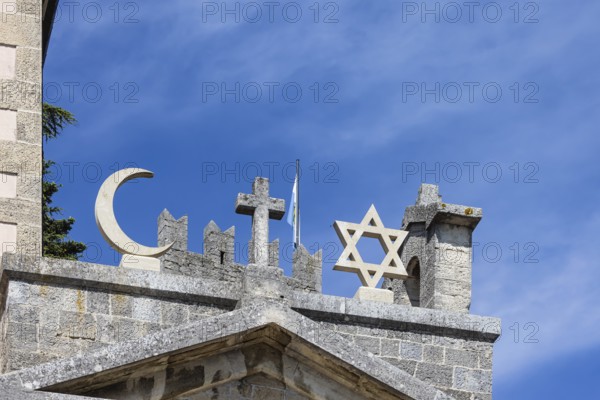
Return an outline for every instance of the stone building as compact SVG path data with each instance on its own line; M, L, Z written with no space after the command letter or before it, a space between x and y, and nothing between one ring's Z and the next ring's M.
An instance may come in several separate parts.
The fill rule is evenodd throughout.
M422 184L415 205L406 208L402 230L408 233L398 253L409 275L407 279L385 279L383 287L394 293L394 304L323 295L321 253L311 254L301 245L294 254L292 276L285 276L278 263L278 241L268 242L268 219L282 219L284 201L268 197L268 180L257 178L251 195L238 195L236 212L252 215L253 233L249 266L237 264L234 259L235 228L223 230L212 220L205 228L203 255L188 251L188 218L175 219L166 209L158 218L158 245L173 244L160 258L160 270L117 267L41 257L41 95L41 70L56 2L16 0L14 9L3 7L0 26L0 162L0 382L0 397L10 399L255 399L492 399L492 348L501 331L499 319L470 314L472 234L482 215L481 209L443 203L436 186Z

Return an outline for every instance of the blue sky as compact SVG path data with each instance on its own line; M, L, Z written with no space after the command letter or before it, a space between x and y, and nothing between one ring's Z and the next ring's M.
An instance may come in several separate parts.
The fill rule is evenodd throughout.
M485 215L475 233L472 313L502 317L504 333L495 348L494 391L495 399L594 398L593 374L599 367L600 342L599 271L591 265L600 255L595 239L600 221L597 158L600 55L597 51L600 3L586 0L575 2L475 2L472 9L460 2L427 3L394 1L278 2L270 9L262 3L239 3L239 15L224 12L222 2L171 1L62 3L44 70L46 99L72 111L80 122L45 147L46 155L57 162L55 177L63 186L55 201L77 220L71 236L90 245L85 260L115 265L119 260L102 239L94 222L93 207L100 182L116 169L132 165L155 171L155 178L122 187L115 208L122 227L133 238L146 245L156 244L156 217L166 207L177 217L190 215L190 250L201 252L203 227L212 219L223 229L235 224L238 244L249 240L250 218L233 213L236 193L249 191L255 173L272 178L271 195L290 199L294 159L301 158L304 171L302 189L303 243L313 250L324 247L324 293L351 297L360 283L355 275L331 271L341 247L331 226L334 220L359 221L373 202L387 227L400 227L405 206L413 204L420 182L437 183L446 202L482 207ZM291 242L291 228L283 222L271 222L271 238L279 237L284 248ZM282 266L290 273L289 256L282 255ZM235 11L235 2L228 1L227 8Z

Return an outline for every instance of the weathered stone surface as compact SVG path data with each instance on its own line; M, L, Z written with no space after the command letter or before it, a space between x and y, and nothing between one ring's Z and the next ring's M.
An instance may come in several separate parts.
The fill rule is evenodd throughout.
M18 47L16 55L16 79L23 81L36 82L41 82L42 76L42 65L41 48Z
M354 297L356 300L363 301L369 301L387 304L394 304L394 295L392 291L384 289L366 287L362 285L357 291Z
M404 359L410 360L421 361L423 357L423 347L421 344L405 341L400 342L400 357Z
M41 142L39 131L39 127L41 126L41 112L31 112L19 111L17 114L17 130L16 134L17 140L33 144L39 145ZM41 167L40 170L40 175L37 176L41 176Z
M456 349L446 348L445 351L445 364L464 367L473 368L478 368L478 353L473 351L468 351Z
M452 388L453 371L452 367L426 363L421 363L417 365L415 376L420 379L424 381L435 385L441 388Z
M428 345L425 345L423 349L423 361L425 362L437 364L442 364L444 361L444 347Z
M292 276L298 283L297 289L302 290L320 292L322 291L322 250L317 251L314 255L310 255L307 249L301 244L295 251L294 249L292 267Z
M164 246L172 243L172 249L183 251L187 251L188 247L188 218L185 216L177 220L173 217L166 208L158 217L158 246Z
M491 393L492 385L492 375L491 371L486 371L470 369L460 367L456 367L454 373L454 381L453 388L466 391L472 392Z
M249 257L252 263L261 266L269 266L269 219L282 219L285 212L285 200L279 199L269 197L269 180L265 178L255 178L252 190L252 194L238 194L235 206L236 213L250 215L252 215L252 255Z
M247 335L255 329L267 329L271 332L268 336L284 345L290 355L303 354L312 359L323 352L330 355L317 364L310 363L309 369L284 355L282 360L284 368L258 360L256 356L279 359L276 352L262 350L254 351L249 346L242 363L243 368L239 369L240 362L229 357L230 368L236 368L239 373L248 374L251 368L260 365L260 371L283 381L286 385L302 392L312 387L325 389L334 382L323 378L328 374L334 373L344 379L360 379L354 373L367 374L375 380L361 378L361 388L357 392L354 385L348 382L348 389L343 389L343 384L336 390L353 390L349 398L402 398L401 392L412 399L444 398L437 390L386 362L373 357L356 345L347 342L334 332L316 335L310 334L319 329L316 323L286 308L264 302L262 306L252 306L186 326L148 335L140 339L116 344L87 355L54 362L5 375L0 380L0 386L16 387L20 385L27 390L45 388L50 391L76 393L81 390L92 391L97 394L110 393L110 387L100 390L104 377L119 376L124 379L136 370L136 376L143 376L140 371L147 366L157 373L154 363L168 354L173 361L180 354L208 350L207 345L217 340L226 341L219 346L222 350L229 347L240 354L235 345L236 341L267 337L263 335ZM309 385L306 380L298 381L295 373L288 375L300 368L311 376ZM238 373L220 374L218 379L240 379ZM210 357L202 357L204 368L211 364ZM129 372L126 367L137 363L137 367ZM379 388L375 382L384 382L387 386ZM337 358L340 362L331 363L329 357ZM161 383L163 388L179 389ZM317 375L312 368L322 368ZM342 370L329 372L329 367ZM343 372L344 367L353 374ZM185 384L185 379L177 383ZM388 390L397 391L395 395Z
M110 293L105 290L101 290L95 291L91 290L87 292L86 300L87 298L87 304L86 308L88 312L98 314L110 314Z
M370 304L355 300L309 293L293 292L293 308L308 316L317 318L324 315L343 321L366 322L371 324L404 327L402 328L423 329L428 330L433 333L448 335L462 335L473 338L488 341L494 341L500 334L500 321L496 318L476 316L462 313L411 307L393 304L389 305L376 303Z
M40 12L36 15L30 15L18 14L10 12L0 12L0 20L3 22L0 25L0 37L4 43L20 47L31 47L41 49L41 29Z
M158 274L151 272L123 269L107 266L64 260L8 255L2 259L3 274L13 279L36 281L37 280L55 284L70 285L75 284L96 290L100 289L135 295L145 295L184 300L196 300L203 302L219 304L233 307L239 298L239 293L217 282L205 279L193 279L172 274Z

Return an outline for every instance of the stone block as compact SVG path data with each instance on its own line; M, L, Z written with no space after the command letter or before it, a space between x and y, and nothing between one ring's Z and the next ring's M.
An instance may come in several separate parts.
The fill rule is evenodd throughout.
M95 317L91 314L87 314L75 312L61 311L59 316L60 332L61 336L73 339L79 339L96 340L98 328Z
M16 224L0 222L0 256L4 253L15 253L17 250L17 226Z
M21 81L38 82L42 82L42 52L41 48L18 47L16 51L16 79Z
M417 361L391 358L385 358L383 359L398 368L414 376L417 366Z
M21 351L29 351L33 352L38 350L38 330L36 324L13 322L8 323L6 330L5 345L9 348L14 349L18 349Z
M449 366L438 365L429 363L418 363L417 366L415 375L417 378L441 388L451 388L453 383L453 368Z
M491 370L493 366L493 351L491 346L488 347L490 348L479 352L479 367L480 369Z
M110 293L110 307L111 315L121 316L126 317L132 317L133 305L133 298L127 294L119 293Z
M444 348L439 346L425 345L423 349L423 361L430 363L438 364L442 364L444 361Z
M136 297L132 297L133 304L132 307L132 318L143 321L146 321L156 323L160 323L162 314L161 307L162 301L158 299L147 297Z
M65 337L60 335L56 336L52 336L50 331L47 331L42 341L40 340L39 348L42 353L51 355L57 358L70 357L80 353L82 348L81 343L91 341Z
M40 14L36 15L29 15L0 12L0 36L5 44L16 46L21 46L37 48L41 48L41 23Z
M399 357L400 353L400 341L391 339L381 339L381 355L385 357Z
M41 209L41 203L34 202L17 198L0 198L0 221L21 225L32 225L36 226L41 224L41 216L37 214Z
M454 371L454 382L452 387L455 389L473 392L488 393L492 393L492 372L485 370L467 369L469 368L456 367Z
M110 314L110 294L106 291L87 291L87 312L93 313L106 314L106 315Z
M472 396L472 393L463 391L459 391L450 389L446 389L445 392L452 396L455 400L474 400Z
M31 305L38 306L42 308L47 308L50 303L54 310L72 311L82 313L86 311L86 294L85 290L72 287L59 286L51 284L32 284L29 289L30 293L29 302Z
M41 138L41 129L42 117L41 113L37 112L18 111L16 114L16 139L20 141L36 145L40 145L42 143ZM41 173L41 167L40 169L40 175Z
M373 288L361 286L355 294L354 298L361 301L366 301L379 302L389 304L394 304L394 294L392 290Z
M22 224L18 226L17 233L17 249L19 255L34 256L41 256L42 250L41 246L42 240L42 230L41 225L30 225ZM41 217L40 213L39 217Z
M42 163L42 150L41 145L31 144L20 142L8 142L4 141L0 147L0 168L4 172L9 172L16 173L20 176L29 176L33 174L41 175ZM18 117L19 113L17 113L17 121Z
M423 345L416 343L412 342L402 341L400 344L400 356L402 359L406 359L418 361L421 361L423 357Z
M22 304L11 304L8 308L9 321L17 322L20 323L35 324L39 323L40 319L40 308Z
M8 285L7 303L10 306L17 304L28 304L30 300L31 290L31 285L26 282L14 280L11 280Z
M13 349L9 352L8 361L5 372L15 371L21 369L30 367L44 363L50 361L55 358L51 355L35 352L21 351ZM27 397L23 397L24 399Z
M189 306L184 304L171 302L162 302L161 307L162 323L167 324L178 325L186 323L189 321Z
M30 82L0 79L0 109L20 110L41 113L42 91L41 83L37 82ZM0 31L4 24L0 23Z
M142 256L138 255L124 254L121 259L119 266L121 268L126 268L142 270L146 271L159 272L161 271L161 262L158 258Z
M98 330L98 337L101 342L106 343L116 343L139 338L147 335L149 331L156 330L158 325L154 325L133 319L129 318L114 316L104 317L106 316L97 316Z
M61 343L59 342L67 343L71 343L72 341L61 336L61 327L59 321L59 316L60 312L57 311L52 313L42 312L39 325L38 326L40 349L52 349L53 354L63 354L60 352L53 349ZM51 314L52 318L49 318Z
M41 170L40 173L27 172L19 176L18 177L17 193L17 197L21 199L26 199L32 202L38 203L41 198L42 194L42 187Z
M454 399L459 400L492 400L492 395L484 393L475 393L463 391L454 390L450 389L447 389L444 391L451 395Z
M366 336L361 336L357 335L354 339L356 345L371 353L375 355L381 355L381 341L379 338Z
M17 140L17 111L10 110L4 109L0 109L0 141L8 141L13 142ZM0 170L4 171L4 161L0 161ZM0 50L2 47L0 45ZM0 57L1 60L1 54Z
M16 52L16 47L0 44L0 79L15 79ZM2 135L0 132L0 137Z
M478 368L478 354L475 352L455 349L447 348L445 350L445 364L449 365L466 367L471 368Z

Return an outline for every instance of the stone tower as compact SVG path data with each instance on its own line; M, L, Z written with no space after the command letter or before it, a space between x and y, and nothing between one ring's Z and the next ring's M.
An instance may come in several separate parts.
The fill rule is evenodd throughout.
M0 255L7 252L34 255L41 255L41 227L42 223L41 192L42 158L41 113L42 64L50 33L57 1L38 1L16 0L9 2L2 2L0 13Z
M406 208L403 221L403 228L409 232L408 238L400 252L402 260L412 278L405 281L385 282L385 286L393 289L398 304L411 304L415 306L464 312L468 312L471 304L472 233L482 217L482 210L478 208L444 203L435 185L421 184L415 205Z

